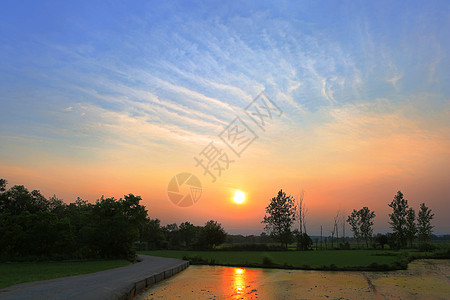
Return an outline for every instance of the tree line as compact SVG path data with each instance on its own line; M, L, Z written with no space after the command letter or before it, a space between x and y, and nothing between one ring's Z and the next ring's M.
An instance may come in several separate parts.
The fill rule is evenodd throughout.
M141 229L141 235L139 241L135 243L139 250L146 250L165 249L178 250L183 249L208 250L213 249L226 241L227 235L221 224L213 220L208 221L204 226L196 226L187 221L179 224L173 223L162 227L159 219L153 219L147 218Z
M373 233L374 219L376 216L375 212L366 207L351 212L344 221L349 224L358 248L362 240L368 249L369 244L375 242L383 246L388 243L391 248L399 249L413 246L414 241L418 240L421 246L427 248L431 239L433 226L431 224L434 215L428 207L424 203L420 204L419 211L417 215L414 209L408 206L408 202L399 190L390 204L387 205L392 208L392 213L389 214L389 222L392 232L385 234L379 234L374 237ZM273 197L266 208L266 214L262 222L265 224L265 230L273 240L277 241L287 249L289 243L296 242L298 250L306 250L312 248L313 242L306 232L305 219L305 207L302 193L297 204L293 197L280 190L275 198ZM339 211L334 219L333 229L331 232L331 243L336 234L338 240L338 220L340 216ZM295 220L299 221L299 229L292 229ZM343 236L345 236L345 223L343 223ZM350 248L349 244L347 243L342 247ZM321 240L322 238L322 227L321 229Z
M201 250L214 249L227 240L227 235L221 224L213 220L208 221L204 226L196 226L188 222L168 224L162 227L159 219L150 219L146 207L140 204L142 197L129 194L120 199L100 197L94 204L79 198L74 202L66 204L54 195L47 199L37 190L29 191L22 185L16 185L7 190L7 181L0 178L0 261L47 259L121 258L134 259L136 250L175 249L192 249ZM399 190L391 203L392 212L389 216L392 233L373 236L373 229L375 213L367 207L352 211L345 221L350 225L353 237L358 246L362 241L368 248L370 243L375 241L382 246L389 244L391 248L400 248L411 247L416 239L421 243L429 243L433 227L431 223L434 215L424 203L421 204L417 215ZM280 190L270 201L263 220L267 234L263 233L257 237L228 236L229 242L247 250L275 250L286 249L289 243L295 242L298 250L309 250L313 245L313 241L306 231L306 207L301 196L297 204L293 197ZM256 247L250 244L259 243L266 244L277 241L282 247ZM335 218L331 242L334 235L338 238L338 213ZM299 228L293 229L295 220L300 220ZM232 245L229 250L239 249ZM248 243L247 247L242 247L243 242Z
M159 220L149 218L145 206L140 204L141 197L129 194L119 199L102 197L93 204L79 198L75 202L67 204L55 196L46 199L38 190L29 191L22 185L16 185L7 190L7 181L0 178L0 261L48 259L123 258L132 260L135 256L135 250L164 249L181 247L203 249L210 249L224 242L227 234L218 222L212 220L206 223L204 227L196 226L186 222L179 225L171 224L162 227Z

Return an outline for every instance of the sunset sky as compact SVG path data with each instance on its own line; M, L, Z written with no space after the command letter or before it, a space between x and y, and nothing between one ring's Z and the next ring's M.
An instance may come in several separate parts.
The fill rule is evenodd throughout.
M66 202L74 202L77 196L93 202L103 195L120 198L129 193L141 196L151 218L159 218L163 224L188 221L200 226L210 219L218 220L229 233L259 234L263 229L264 208L280 189L297 198L303 189L307 209L307 229L310 234L319 234L321 224L327 235L332 228L333 217L339 209L346 212L366 206L375 211L375 232L388 231L388 204L399 189L414 209L424 202L435 212L435 234L450 233L450 34L450 1L298 1L286 2L198 1L144 1L140 2L110 1L106 4L95 1L6 1L0 11L0 177L9 180L9 185L22 184L31 189L39 189L47 198L55 194ZM201 181L202 194L197 203L189 207L178 207L169 200L167 190L171 177L184 172L192 173ZM233 161L214 182L194 160L211 142ZM218 137L237 116L254 134L254 141L238 156ZM282 112L273 114L262 129L245 112L246 107L263 91ZM232 201L236 190L244 191L246 198L241 205Z

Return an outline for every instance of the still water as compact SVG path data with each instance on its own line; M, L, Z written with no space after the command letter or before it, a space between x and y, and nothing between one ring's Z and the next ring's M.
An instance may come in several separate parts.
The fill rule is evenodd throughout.
M135 299L241 299L450 299L450 260L420 260L410 264L408 270L389 272L339 272L263 269L205 266L192 266L171 278L160 283L142 293Z

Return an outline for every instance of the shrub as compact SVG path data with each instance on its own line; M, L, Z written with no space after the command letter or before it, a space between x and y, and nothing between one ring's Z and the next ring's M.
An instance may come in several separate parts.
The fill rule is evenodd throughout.
M197 264L207 264L208 262L208 261L199 256L183 256L182 259L185 260L189 261L191 265L192 264L194 265Z

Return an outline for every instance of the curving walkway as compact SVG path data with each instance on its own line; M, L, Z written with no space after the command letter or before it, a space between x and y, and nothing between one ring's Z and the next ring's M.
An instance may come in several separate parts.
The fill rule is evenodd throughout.
M188 267L189 263L182 260L142 255L137 255L141 262L128 266L82 275L59 278L44 281L30 282L16 285L2 289L0 289L0 299L31 299L35 300L54 299L132 299L136 294L144 289L181 271Z

